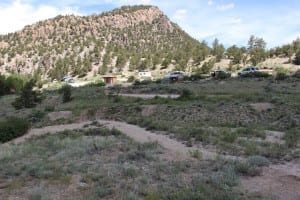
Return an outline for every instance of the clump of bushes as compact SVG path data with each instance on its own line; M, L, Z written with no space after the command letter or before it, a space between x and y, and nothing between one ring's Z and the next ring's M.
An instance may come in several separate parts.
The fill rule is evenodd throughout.
M94 82L89 84L88 86L95 87L104 87L105 85L105 84L102 80L98 80Z
M285 80L287 77L287 69L286 69L282 67L278 67L274 70L277 72L275 79L278 80Z
M0 96L15 93L19 93L24 86L29 80L29 79L27 76L16 74L11 75L7 77L3 75L0 74Z
M270 161L266 158L262 156L254 155L255 156L250 156L247 160L248 163L252 166L259 167L268 166L270 165Z
M135 80L133 83L133 85L137 86L142 85L147 85L152 83L152 81L150 80L145 80L139 81L141 80Z
M40 122L45 116L47 114L43 111L37 110L33 110L33 111L30 116L30 121L33 122Z
M230 166L226 166L222 171L220 171L215 174L211 176L210 180L213 184L214 185L218 188L218 187L224 189L230 187L232 187L238 185L239 179L239 178L235 172L234 168Z
M64 103L68 102L72 100L72 88L71 86L66 84L67 85L62 86L62 87L59 91L60 94L62 94L63 102Z
M255 176L260 175L262 170L261 167L268 166L270 165L270 161L266 158L262 156L254 155L255 156L250 156L247 160L243 161L236 161L235 164L235 171L237 171L237 173L248 176Z
M27 132L30 127L30 123L27 120L19 118L10 118L3 121L0 121L0 143L4 143L13 139L19 137L23 135Z
M257 72L252 73L248 73L241 76L244 77L249 77L262 78L266 78L272 76L266 72L261 72L257 71Z
M178 96L178 100L184 100L182 101L188 100L192 100L194 98L194 94L191 90L187 89L183 89L179 97Z

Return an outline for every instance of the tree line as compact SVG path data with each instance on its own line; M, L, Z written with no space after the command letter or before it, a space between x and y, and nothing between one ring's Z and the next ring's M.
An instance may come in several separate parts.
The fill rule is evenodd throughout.
M249 39L246 47L242 46L243 47L238 47L237 45L233 45L229 47L225 50L223 45L219 43L217 39L213 42L212 49L213 47L212 53L216 58L216 62L220 61L220 59L225 57L230 59L232 65L241 64L245 65L250 63L254 66L264 61L268 58L281 57L289 57L289 62L300 66L300 40L299 38L294 41L290 44L283 45L278 47L272 48L268 50L266 48L266 44L265 39L251 35Z

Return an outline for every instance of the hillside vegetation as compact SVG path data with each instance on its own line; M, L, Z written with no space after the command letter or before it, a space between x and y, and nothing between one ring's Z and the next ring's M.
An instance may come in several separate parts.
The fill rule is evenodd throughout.
M125 70L137 70L153 69L160 67L166 67L172 62L179 69L184 70L188 65L196 65L205 59L211 51L205 43L200 43L187 34L175 24L171 22L157 7L149 6L135 6L133 7L125 7L101 14L84 17L78 16L59 16L30 26L26 26L22 31L0 36L0 67L2 72L16 72L43 75L45 77L60 79L67 73L81 77L88 75L104 74L108 72L119 72Z

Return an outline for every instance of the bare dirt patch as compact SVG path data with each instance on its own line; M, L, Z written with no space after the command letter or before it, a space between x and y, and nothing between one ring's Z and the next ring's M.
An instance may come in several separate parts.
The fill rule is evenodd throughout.
M262 102L263 103L254 103L249 105L255 110L259 112L262 112L267 111L274 108L274 105L270 103L266 103Z
M54 112L48 113L48 116L51 121L54 121L60 119L70 119L72 116L72 112L70 111L60 111L58 112Z
M46 105L53 106L57 105L61 103L61 97L59 96L48 96L50 97L46 98L45 103Z
M156 108L157 110L157 105L144 105L146 106L142 106L142 111L141 113L143 117L146 117L152 115L154 112L155 114Z
M278 165L273 165L268 168L264 168L261 176L253 177L249 177L243 178L241 182L244 189L249 192L259 192L264 195L265 198L272 198L280 200L296 200L300 199L300 162L289 163Z
M283 144L284 144L285 140L284 142L283 138L285 134L284 132L274 131L266 131L266 136L265 141L272 143Z

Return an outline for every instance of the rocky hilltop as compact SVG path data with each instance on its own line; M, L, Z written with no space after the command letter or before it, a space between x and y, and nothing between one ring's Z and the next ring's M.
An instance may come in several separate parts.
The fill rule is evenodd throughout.
M183 70L188 67L197 65L207 57L209 53L209 47L204 43L200 43L188 35L177 25L171 22L165 14L156 7L152 6L127 6L97 15L85 16L59 16L24 27L21 31L0 36L0 73L7 73L16 72L25 74L27 73L40 75L44 78L59 79L66 74L70 74L80 77L117 72L139 70L147 70L165 68L171 65L180 70Z

